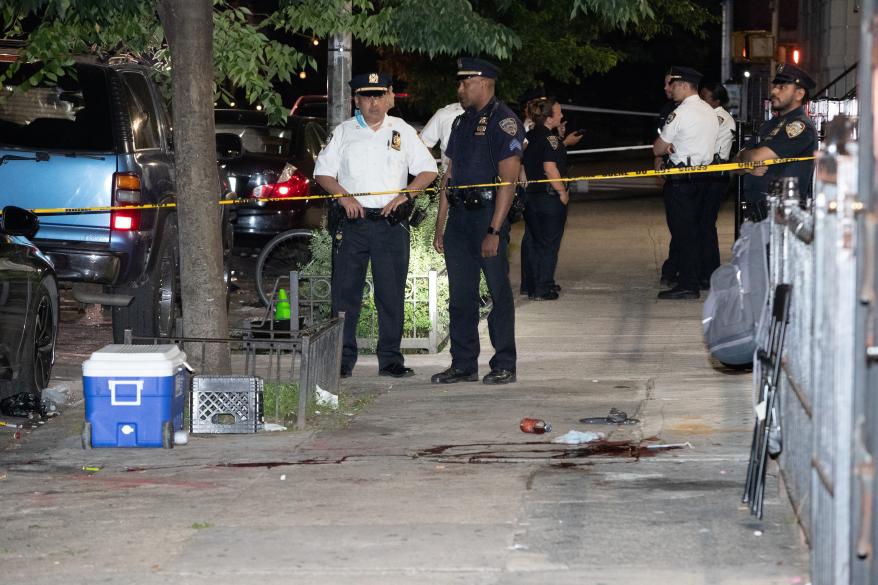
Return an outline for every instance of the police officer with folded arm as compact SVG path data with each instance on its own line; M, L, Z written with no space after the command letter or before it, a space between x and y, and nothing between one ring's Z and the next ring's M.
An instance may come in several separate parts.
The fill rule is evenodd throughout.
M712 163L719 124L713 109L698 96L698 85L702 76L698 71L688 67L673 66L669 73L672 99L680 104L667 118L663 128L653 147L656 156L668 155L670 165L676 167L702 166ZM669 184L666 202L671 234L678 257L678 284L670 289L658 293L658 299L696 299L700 297L698 278L698 216L700 203L706 194L708 184L701 174L666 175Z
M513 199L515 182L519 176L524 135L521 122L509 108L495 97L495 83L501 69L486 61L473 58L463 58L458 61L458 98L466 111L455 121L446 153L450 159L441 194L433 247L445 256L450 287L450 349L452 364L448 369L433 376L432 383L452 383L478 380L480 281L480 273L484 273L492 301L492 309L488 319L489 334L495 353L490 362L491 371L481 380L486 384L504 384L516 381L516 351L514 329L514 308L507 254L510 227L507 218ZM496 187L458 187L496 183L498 179L508 185Z
M377 349L379 375L398 377L410 376L414 372L405 366L400 349L404 317L404 297L407 278L410 246L408 222L413 194L359 195L337 199L341 219L333 235L332 313L345 312L341 369L342 377L350 376L357 359L356 330L362 303L367 267L371 263L379 330ZM370 73L354 76L350 82L357 108L355 117L340 124L316 160L314 175L317 182L328 192L341 194L422 189L430 185L437 175L437 167L432 156L413 128L401 119L386 114L392 106L391 79L386 74ZM409 175L415 176L409 184Z
M778 115L765 122L758 130L755 145L741 151L735 158L736 162L761 162L769 159L812 157L817 147L817 133L813 123L805 112L804 105L809 100L809 92L816 86L814 81L805 71L794 65L782 64L777 67L770 94L772 108ZM767 197L772 181L785 177L797 177L801 197L804 202L811 197L814 160L755 167L744 171L743 184L743 196L751 216L755 219L764 219L767 215Z

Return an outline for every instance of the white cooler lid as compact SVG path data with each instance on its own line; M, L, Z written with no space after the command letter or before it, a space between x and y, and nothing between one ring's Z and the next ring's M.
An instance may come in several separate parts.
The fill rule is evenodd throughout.
M96 377L119 376L173 376L186 359L186 354L173 344L153 345L136 345L110 344L92 353L90 358L83 363L83 375Z

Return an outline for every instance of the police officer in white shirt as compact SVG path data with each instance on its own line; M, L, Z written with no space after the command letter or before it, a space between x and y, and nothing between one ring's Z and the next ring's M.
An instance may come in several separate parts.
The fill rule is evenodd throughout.
M701 290L709 290L709 280L712 273L720 264L720 256L716 226L719 210L728 192L730 182L728 173L712 173L707 177L708 185L707 192L702 202L699 215L699 283ZM702 99L714 109L719 125L715 146L714 163L728 163L736 129L736 123L725 107L730 102L726 88L720 82L711 82L702 85L699 93Z
M404 296L408 270L410 244L408 222L415 194L359 195L337 199L341 219L333 235L332 313L345 312L341 366L341 377L349 377L357 360L356 330L362 303L367 267L371 263L379 328L377 351L379 375L399 377L413 376L413 371L405 366L400 349L404 317ZM401 119L386 114L392 106L391 79L386 74L370 73L352 77L350 85L355 94L356 116L338 125L316 162L314 173L316 181L329 193L341 194L424 189L437 177L437 166L432 156L413 128ZM409 174L415 178L408 183Z
M421 139L427 147L431 148L439 142L443 165L447 167L448 158L445 154L450 136L454 120L465 111L459 102L455 102L438 109L426 124L420 134Z
M719 123L713 109L698 96L698 88L702 75L693 68L674 66L669 73L673 101L680 103L675 111L670 114L653 148L655 156L669 155L670 166L681 167L709 165L713 160ZM670 229L678 255L678 282L673 288L659 292L658 299L696 299L700 297L698 278L698 216L700 199L706 192L707 182L702 174L668 175L670 183L667 200Z

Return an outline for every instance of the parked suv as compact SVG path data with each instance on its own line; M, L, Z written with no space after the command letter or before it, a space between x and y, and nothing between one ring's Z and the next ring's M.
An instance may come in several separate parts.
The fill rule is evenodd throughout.
M175 176L171 128L164 104L145 67L130 63L101 63L84 59L75 63L75 75L63 75L55 83L19 90L10 89L32 74L34 65L23 65L8 87L0 89L0 154L9 160L0 168L0 202L31 209L56 208L75 209L175 202ZM130 327L137 336L169 336L175 332L180 303L178 267L177 216L175 208L141 210L117 210L102 213L76 212L43 215L34 241L53 262L59 281L71 284L74 297L82 303L98 303L111 306L114 340L121 342L124 330ZM217 229L226 229L226 206L217 206ZM210 187L222 194L221 185Z

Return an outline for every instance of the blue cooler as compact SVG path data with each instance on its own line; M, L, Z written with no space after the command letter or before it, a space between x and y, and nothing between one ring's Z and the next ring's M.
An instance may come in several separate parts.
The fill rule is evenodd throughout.
M129 345L113 344L96 351L83 364L83 387L85 402L85 422L82 439L84 448L97 447L173 447L174 432L183 428L184 407L189 383L189 373L185 363L186 355L175 345Z

